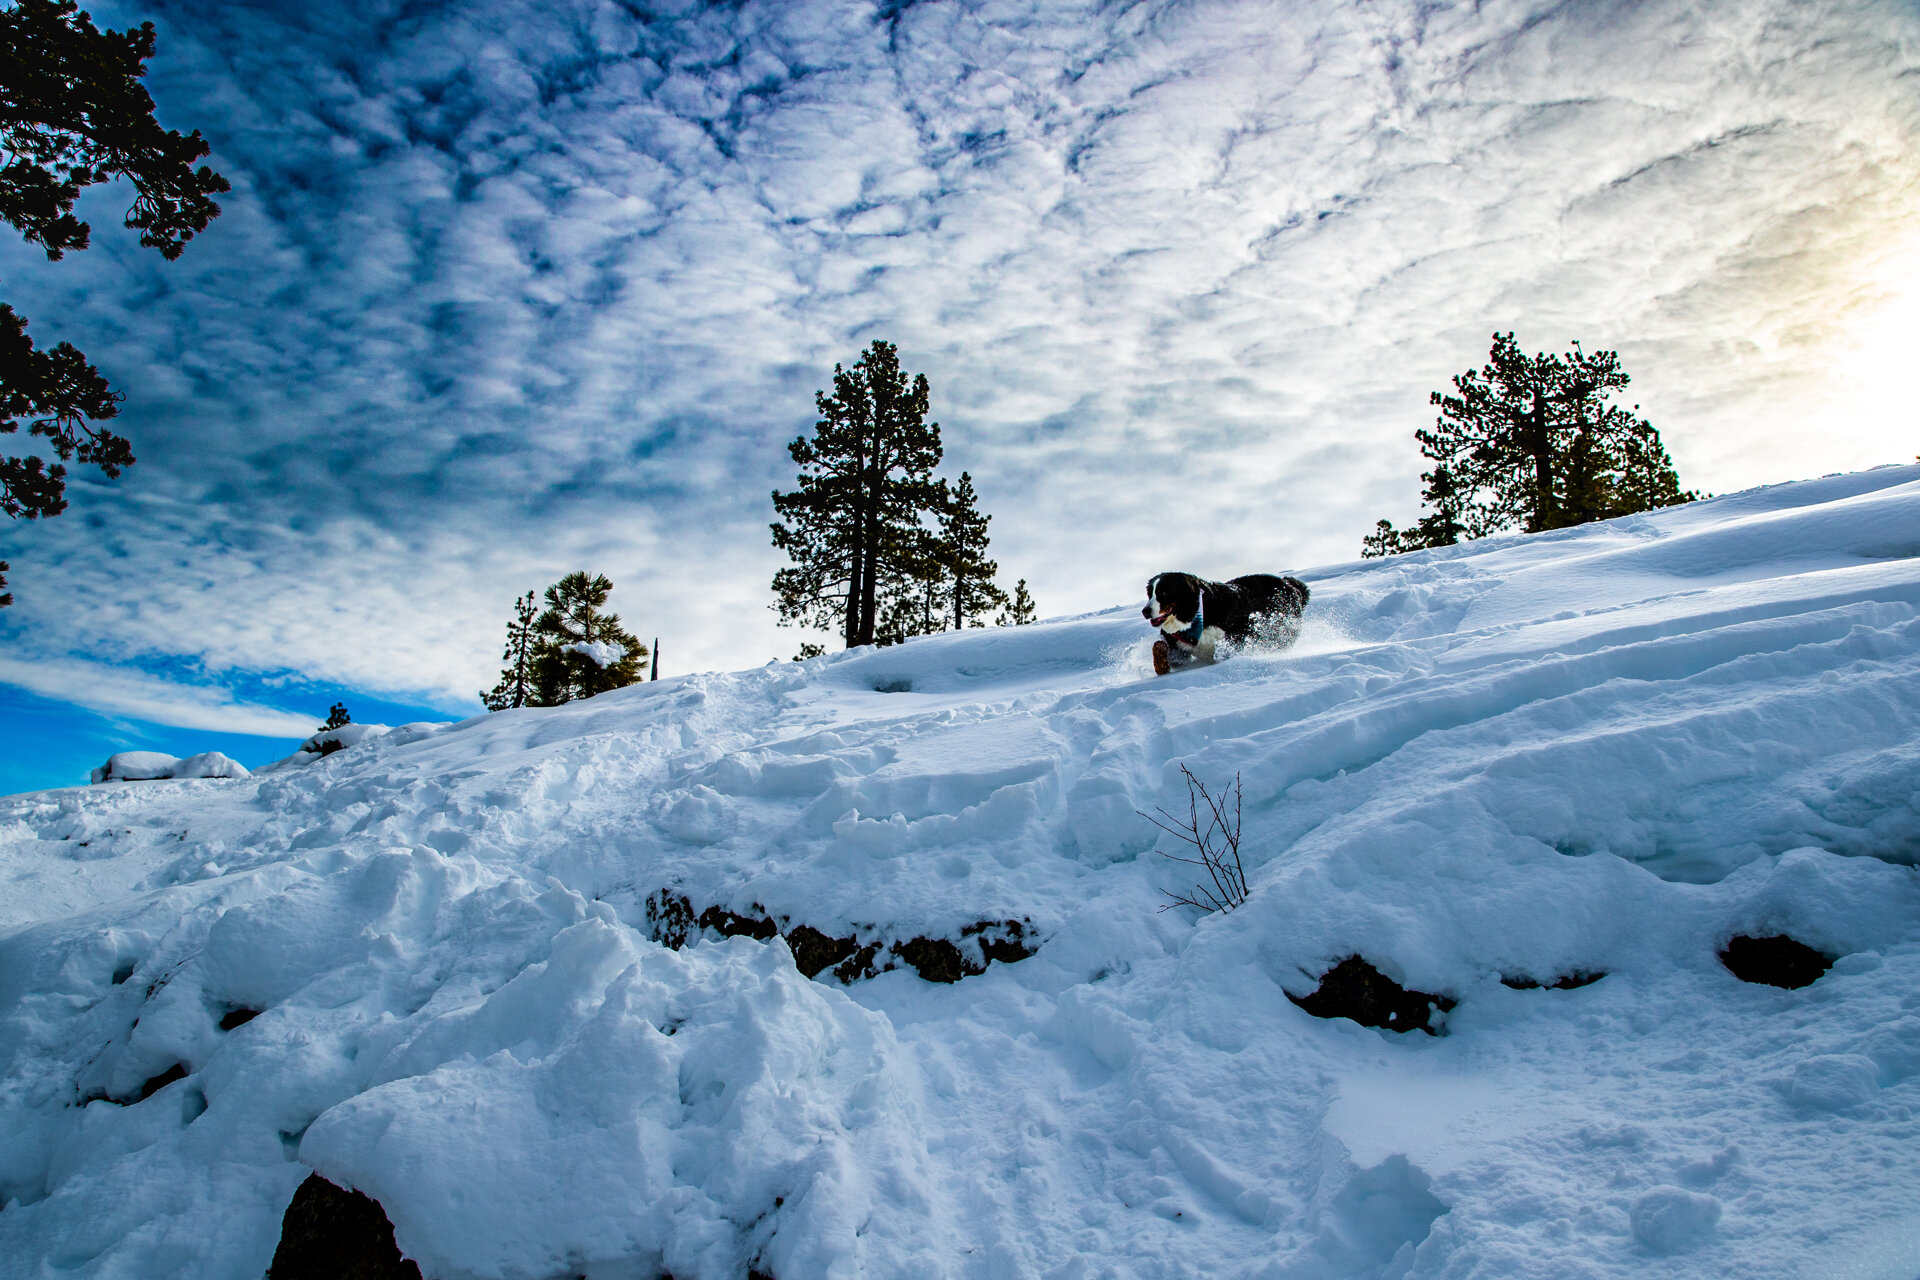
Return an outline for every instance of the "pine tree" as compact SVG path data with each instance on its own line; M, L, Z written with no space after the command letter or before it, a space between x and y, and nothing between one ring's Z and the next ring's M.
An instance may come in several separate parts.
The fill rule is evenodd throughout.
M533 622L534 647L530 666L533 689L530 705L555 706L631 684L639 678L639 661L648 654L648 648L622 627L618 615L600 612L612 591L612 583L603 575L588 576L584 571L569 574L545 591L546 608Z
M123 31L99 30L73 0L18 0L0 11L0 216L53 260L89 246L90 226L72 213L84 187L126 178L136 197L122 224L169 261L221 211L213 196L229 189L228 182L205 166L193 166L210 148L200 134L165 130L154 120L155 103L140 83L156 45L153 23ZM66 508L66 462L93 465L111 479L134 462L129 441L98 425L118 415L121 397L81 352L66 342L40 349L27 334L27 319L0 303L0 434L15 434L23 421L53 455L0 456L0 514L29 520L57 515ZM0 588L10 566L0 561ZM0 608L12 603L11 593L2 593Z
M1430 401L1441 409L1433 428L1415 432L1424 455L1435 462L1422 497L1433 510L1413 530L1397 530L1384 519L1363 541L1363 557L1442 545L1514 527L1537 533L1694 500L1697 495L1680 489L1677 475L1655 428L1637 413L1610 402L1607 397L1630 383L1614 351L1585 352L1577 341L1566 354L1524 354L1510 333L1495 333L1487 365L1454 377L1454 395L1433 392Z
M515 616L507 625L507 638L502 657L504 664L499 680L493 690L480 695L484 705L491 711L528 706L533 696L532 669L536 643L534 630L535 594L531 590L515 602Z
M1010 602L1007 608L996 620L997 625L1025 625L1035 622L1037 616L1035 603L1028 590L1025 578L1018 581Z
M1455 544L1474 533L1466 524L1465 495L1454 481L1451 470L1443 464L1421 477L1427 483L1422 496L1432 510L1421 517L1414 527L1406 530L1396 530L1388 520L1377 521L1376 532L1363 538L1362 558L1368 558Z
M925 423L931 392L925 375L907 378L892 343L876 339L850 371L835 365L833 394L816 393L819 416L813 436L794 439L788 451L800 469L795 492L772 494L778 520L771 525L773 544L795 562L775 574L776 607L782 625L802 624L840 631L848 648L875 642L885 604L891 620L906 616L898 602L902 583L925 581L913 562L921 550L922 515L939 510L940 489L932 474L943 456L938 424Z
M960 629L969 624L981 626L978 616L989 609L1008 606L1008 596L992 581L999 567L985 555L989 545L987 527L991 517L978 511L976 493L969 473L964 470L941 515L940 553L949 589L953 628Z
M336 702L330 706L328 720L315 731L321 733L341 728L351 723L351 716L343 702Z

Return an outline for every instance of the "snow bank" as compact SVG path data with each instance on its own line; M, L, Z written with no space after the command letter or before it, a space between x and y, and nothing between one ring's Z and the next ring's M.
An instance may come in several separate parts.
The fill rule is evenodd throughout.
M0 1254L28 1275L259 1277L292 1191L311 1169L375 1196L428 1276L945 1276L1520 1277L1910 1276L1920 1268L1920 1120L1920 468L1897 468L1757 491L1590 527L1304 572L1315 598L1299 645L1153 679L1137 611L936 637L741 673L666 678L562 707L359 734L350 747L223 788L106 788L12 797L0 817ZM1226 916L1159 910L1188 869L1160 857L1141 810L1184 805L1181 764L1210 782L1243 781L1249 901ZM1038 953L941 986L903 967L868 980L803 979L783 935L888 949L913 938L979 945L981 921L1022 921ZM1452 1000L1441 1036L1405 1036L1312 1017L1293 1002L1353 954L1399 984ZM1741 982L1719 959L1733 938L1782 935L1836 960L1797 990ZM648 913L669 898L753 941Z
M105 764L92 770L91 782L95 784L113 781L134 781L205 778L246 778L251 776L246 768L219 752L200 753L183 759L157 752L131 751L112 754Z

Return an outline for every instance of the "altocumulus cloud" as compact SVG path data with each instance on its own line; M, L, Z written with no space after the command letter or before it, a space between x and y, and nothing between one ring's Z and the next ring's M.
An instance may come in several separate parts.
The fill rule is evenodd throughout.
M74 340L129 394L123 421L141 461L119 485L80 485L68 516L8 532L19 604L3 615L10 683L86 693L71 664L187 661L210 680L286 673L461 710L491 678L509 599L578 566L608 572L632 629L667 639L668 670L753 663L795 647L768 613L767 491L791 478L782 444L812 422L812 392L875 336L931 377L952 464L977 476L1006 577L1026 576L1049 613L1108 605L1171 564L1228 573L1347 559L1377 515L1413 515L1427 392L1482 356L1496 327L1535 347L1616 346L1690 483L1720 490L1908 457L1910 424L1884 412L1905 316L1920 304L1919 22L1906 4L1700 3L888 3L279 5L166 0L145 9L95 7L102 21L157 20L162 37L151 82L166 122L205 130L234 189L225 214L179 264L164 264L113 229L124 192L95 199L96 248L56 265L6 246L7 293L45 340ZM190 690L141 704L238 728L273 713Z

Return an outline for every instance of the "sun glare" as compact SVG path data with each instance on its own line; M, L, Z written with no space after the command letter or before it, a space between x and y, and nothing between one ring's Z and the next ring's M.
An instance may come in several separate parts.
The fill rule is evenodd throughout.
M1838 393L1836 406L1848 431L1862 446L1870 445L1879 461L1907 461L1920 451L1920 403L1913 376L1916 353L1920 351L1920 246L1885 258L1857 294L1845 322L1847 337L1835 371Z

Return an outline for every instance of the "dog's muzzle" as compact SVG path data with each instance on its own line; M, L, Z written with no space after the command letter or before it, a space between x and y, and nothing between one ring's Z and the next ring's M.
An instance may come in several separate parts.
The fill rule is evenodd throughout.
M1142 616L1155 628L1161 627L1172 615L1172 610L1170 609L1158 615L1154 614L1151 605L1142 608Z

